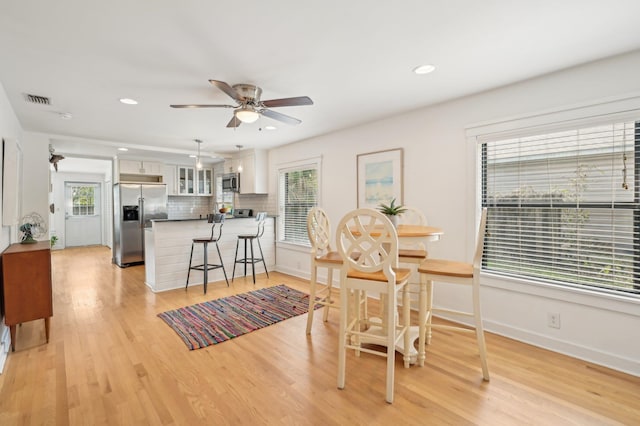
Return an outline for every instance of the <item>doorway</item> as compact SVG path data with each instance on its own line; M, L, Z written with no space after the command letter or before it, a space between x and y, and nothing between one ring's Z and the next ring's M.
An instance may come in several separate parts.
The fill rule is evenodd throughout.
M102 184L99 182L73 182L65 181L65 245L68 247L98 245L102 244L102 208L101 204L102 196Z

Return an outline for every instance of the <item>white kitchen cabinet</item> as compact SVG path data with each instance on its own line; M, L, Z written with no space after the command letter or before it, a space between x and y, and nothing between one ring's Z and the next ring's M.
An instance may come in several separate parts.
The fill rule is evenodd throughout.
M266 150L254 150L244 152L233 160L232 164L235 166L235 170L241 166L240 179L240 194L265 194L268 192L267 169L267 154Z
M119 162L119 173L122 174L147 175L154 175L158 176L163 174L163 164L159 162L155 162L134 160L128 160L121 159Z
M167 195L177 195L176 182L176 166L172 165L164 165L162 174L163 178L163 183L165 183L167 188Z
M213 170L209 168L205 168L197 170L197 185L196 183L197 191L197 195L211 196L213 193Z
M178 195L195 195L195 182L196 176L194 167L181 166L177 166L177 191Z

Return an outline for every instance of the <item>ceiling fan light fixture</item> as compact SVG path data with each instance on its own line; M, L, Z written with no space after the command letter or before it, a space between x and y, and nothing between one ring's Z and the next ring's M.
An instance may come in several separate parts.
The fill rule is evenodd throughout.
M421 65L414 68L413 71L416 74L421 75L428 74L434 71L435 71L436 67L434 65L430 64L424 64L426 65Z
M237 119L244 123L252 123L258 120L259 114L253 107L249 106L243 106L243 107L235 111L235 115Z

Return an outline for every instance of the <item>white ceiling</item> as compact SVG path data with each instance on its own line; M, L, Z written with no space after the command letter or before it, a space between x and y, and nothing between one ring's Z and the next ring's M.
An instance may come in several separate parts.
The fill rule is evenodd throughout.
M129 156L184 158L197 149L193 139L203 139L202 151L212 155L230 154L238 144L250 148L267 148L304 139L451 99L498 87L576 65L640 48L637 18L640 14L640 0L458 0L352 1L246 0L242 2L183 0L130 1L42 0L0 1L0 81L24 130L48 134L57 152L113 156L118 146L130 147ZM207 82L211 79L259 85L263 90L262 100L307 95L315 101L313 106L278 108L274 110L303 120L299 126L289 126L264 118L234 130L225 127L232 115L232 109L181 110L169 108L169 104L232 103L230 98ZM52 104L45 107L24 102L24 93L50 97ZM410 72L415 66L429 62L438 68L432 74L419 76ZM122 97L135 98L140 104L131 107L117 102ZM60 112L73 114L70 120L61 119ZM277 131L260 130L275 123Z

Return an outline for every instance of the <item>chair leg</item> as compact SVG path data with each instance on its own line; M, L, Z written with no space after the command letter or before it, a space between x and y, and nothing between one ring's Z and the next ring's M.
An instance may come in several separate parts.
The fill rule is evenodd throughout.
M410 368L410 346L412 342L410 342L410 301L408 288L409 284L408 283L404 285L402 292L403 308L403 322L402 326L404 341L404 345L405 351L403 359L405 368Z
M269 278L268 270L267 269L266 264L261 246L260 239L258 238L256 238L258 245L262 262L264 266L265 272L268 278Z
M427 311L427 280L421 273L420 279L419 302L419 333L418 356L418 365L423 368L426 355L425 354L425 350Z
M310 285L309 305L308 316L307 321L306 334L310 334L312 327L316 295L317 266L315 265L313 259L312 261Z
M247 270L247 239L244 239L244 275L246 278Z
M489 381L490 379L487 360L486 353L486 344L485 340L480 309L479 290L479 285L474 282L473 289L473 301L476 335L480 354L483 377L484 381Z
M323 316L323 321L326 322L328 321L328 316L330 307L332 304L331 291L332 287L333 275L333 268L329 267L327 270L327 283L325 300L325 304Z
M237 258L239 243L240 239L237 239L236 248L234 258L234 266L232 276L232 282L233 282L235 275L236 266L238 258L237 260Z
M217 240L216 243L215 241L217 251L219 256L220 264L223 270L224 277L228 287L229 287L229 283L228 278L226 272L219 247Z
M356 327L356 331L363 331L362 325L363 324L363 319L361 307L361 298L363 293L366 294L365 292L357 290L352 291L352 304L349 308L352 312L351 317L347 317L347 320L349 323L355 319L354 327ZM358 349L355 349L355 355L359 358L361 354L360 349L361 345L361 341L360 336L356 334L349 337L351 343L355 345Z
M203 269L204 293L205 295L207 291L208 277L208 264L207 253L208 243L206 242L204 243L203 244Z
M253 239L251 239L250 243L251 261L251 265L253 282L255 285L255 279L256 279L255 275L255 271L254 252ZM246 247L245 249L245 260L246 258ZM245 264L245 269L246 267L246 262ZM245 274L246 276L246 271Z
M431 344L432 332L432 328L431 326L433 318L433 304L434 288L432 280L428 280L426 285L427 297L426 304L427 302L427 313L426 336L426 344L429 345Z
M345 385L346 355L347 324L349 307L348 304L348 291L344 285L346 277L343 275L341 280L340 295L340 301L341 305L340 314L339 341L338 372L337 385L338 389L344 389Z
M394 391L395 354L395 316L397 301L397 297L394 292L395 289L386 294L386 309L385 313L386 317L386 340L387 351L386 355L387 359L386 378L386 402L393 403Z
M189 263L189 267L185 289L186 291L188 287L190 274L192 262L193 252L194 247L194 243L192 243L190 258Z

